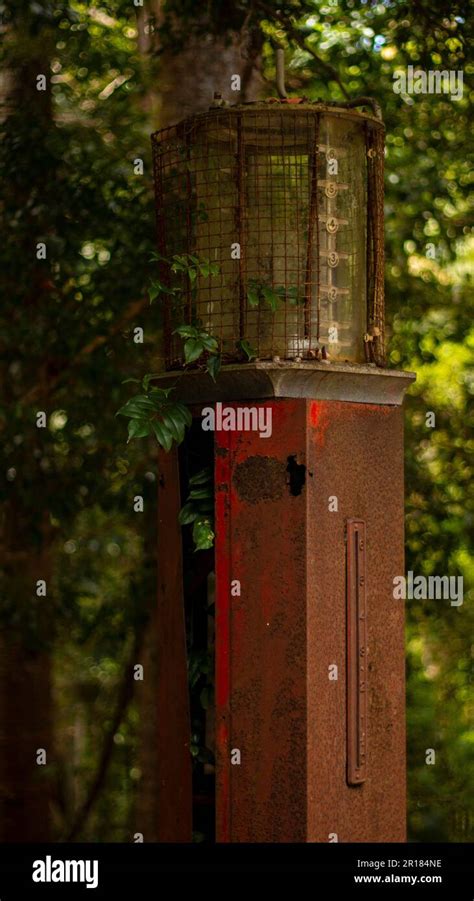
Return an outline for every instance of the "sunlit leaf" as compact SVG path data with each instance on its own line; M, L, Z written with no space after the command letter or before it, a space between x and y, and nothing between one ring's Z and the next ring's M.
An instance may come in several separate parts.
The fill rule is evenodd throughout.
M195 546L195 550L205 550L213 547L214 539L215 536L212 527L210 518L206 517L201 517L194 522L193 531L193 539Z

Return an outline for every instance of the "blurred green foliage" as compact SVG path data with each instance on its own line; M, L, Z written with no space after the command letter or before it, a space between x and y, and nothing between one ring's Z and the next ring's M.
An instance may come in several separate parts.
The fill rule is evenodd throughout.
M0 257L3 304L0 322L1 369L2 501L17 512L19 538L25 547L41 547L46 531L54 546L54 575L48 599L49 634L55 662L56 725L59 751L57 834L66 835L93 777L133 638L143 623L143 597L154 588L152 556L155 465L152 441L127 443L123 423L114 413L124 401L123 379L161 369L159 317L147 296L154 231L149 132L148 107L153 71L137 48L136 10L131 2L53 3L3 2L5 76L26 80L44 69L51 81L50 104L31 105L20 89L16 106L6 108L0 153L3 176ZM343 97L331 66L350 95L373 95L381 102L387 129L386 184L386 288L390 337L390 366L415 370L418 378L408 400L406 440L407 568L419 574L464 575L464 605L455 608L442 601L407 601L409 822L411 840L471 840L474 794L472 638L474 623L472 368L474 352L472 277L474 243L470 227L472 166L470 128L472 66L466 49L472 39L469 3L422 0L270 2L209 3L204 21L193 3L167 0L162 40L249 21L260 21L265 32L264 67L268 94L273 93L273 40L287 48L287 86L292 93L335 100ZM86 840L129 840L134 788L140 776L136 761L136 709L131 704L114 739L114 751L105 782L80 837ZM456 102L445 95L402 96L393 92L393 74L409 65L430 69L464 71L464 95ZM28 588L19 570L7 570L7 587L1 618L34 641L39 631ZM133 514L133 497L144 495L147 514ZM47 244L47 260L38 261L33 248L40 240ZM36 429L36 411L47 412L48 429ZM436 749L436 766L425 765L426 748ZM144 328L144 344L133 343L133 328ZM134 160L144 160L144 176L134 174ZM435 429L426 426L426 412L435 413Z

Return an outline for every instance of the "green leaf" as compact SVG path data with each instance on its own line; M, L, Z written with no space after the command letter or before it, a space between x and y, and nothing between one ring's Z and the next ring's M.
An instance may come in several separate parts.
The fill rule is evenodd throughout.
M199 515L199 514L195 507L191 504L187 502L182 508L179 513L178 519L179 523L183 526L195 521Z
M186 255L179 255L175 254L177 255L173 255L173 261L171 265L172 272L186 272L188 268L188 261Z
M178 334L182 337L186 338L191 337L197 338L198 334L198 330L196 327L188 325L183 325L178 327L178 328L174 330L173 334Z
M237 347L247 356L248 360L252 360L252 359L256 358L256 351L252 347L249 342L245 339L241 339L241 340L237 342Z
M188 662L188 678L190 687L194 687L202 676L213 672L213 667L209 658L209 651L199 650L191 648L189 653Z
M203 709L206 710L210 707L213 701L213 690L212 685L207 685L200 691L200 702Z
M259 294L257 290L252 288L247 291L247 299L250 307L254 308L258 306L259 302Z
M152 283L149 288L148 291L150 302L151 303L154 301L160 292L160 290L159 283Z
M204 484L212 479L212 470L210 467L206 467L191 477L189 481L190 486Z
M279 298L276 292L272 288L266 287L262 287L262 293L263 297L269 305L273 312L277 311L279 304Z
M213 495L211 488L197 488L192 490L189 495L189 500L211 499Z
M175 385L168 388L161 388L154 386L149 392L147 396L154 401L158 400L162 401L168 399L169 395L175 388ZM155 378L154 374L150 374L150 378ZM147 379L147 376L143 377ZM161 372L160 376L163 374Z
M175 293L173 289L167 286L158 280L151 282L148 292L151 304L159 294L167 294L171 295Z
M184 426L190 427L192 424L192 416L190 411L185 405L178 403L173 404L174 415L181 420Z
M200 517L194 522L193 531L193 539L195 546L195 550L205 550L211 548L213 545L215 536L212 527L211 521L209 517Z
M296 286L291 286L287 289L286 296L289 304L293 306L298 305L305 298L300 298L298 295L298 290Z
M150 433L150 429L151 423L144 420L132 419L128 425L128 439L127 443L134 438L139 438L148 436Z
M215 382L220 371L221 367L221 357L218 355L213 355L208 358L206 365L207 370L214 382Z
M135 378L129 378L125 380L120 384L135 383L140 384L140 380Z
M191 282L195 281L197 277L197 270L193 268L189 268L188 271L188 276Z
M169 261L162 255L158 252L152 252L149 259L151 261L163 261L169 263Z
M148 406L153 406L152 402L148 394L138 394L131 397L127 403L141 403Z
M147 412L150 414L156 411L156 404L146 395L138 395L130 399L117 411L116 415L124 415L136 419L145 418Z
M157 420L153 420L151 423L152 428L159 443L167 453L171 449L173 442L172 436L162 423L158 422Z
M194 338L189 338L185 343L184 347L184 351L185 359L186 363L191 363L198 359L202 354L204 350L204 346L202 342L198 339Z
M184 437L184 424L181 418L177 417L172 406L171 406L162 410L161 413L163 423L178 444L181 443Z
M199 340L201 340L206 350L214 354L218 349L218 344L217 339L205 332L201 332L199 335Z

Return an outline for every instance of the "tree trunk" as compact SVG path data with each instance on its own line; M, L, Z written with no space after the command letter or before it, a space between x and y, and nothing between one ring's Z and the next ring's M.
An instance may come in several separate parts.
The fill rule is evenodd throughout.
M213 100L214 92L219 92L222 98L234 103L256 99L261 84L260 71L260 55L263 39L259 30L239 31L221 29L220 34L195 35L190 28L186 38L187 23L180 23L182 43L175 53L170 46L159 47L159 34L152 28L162 23L161 4L152 2L139 19L139 46L142 52L153 57L156 79L147 107L157 118L150 123L153 130L178 121L186 116L207 110ZM160 618L157 611L156 596L149 596L149 619L142 655L146 675L138 693L139 715L139 766L141 773L136 802L135 829L144 835L144 841L172 840L171 836L164 836L160 821L161 816L159 775L160 767L157 758L157 739L160 730L158 697L159 693L160 663L156 649L160 646ZM241 79L241 92L231 90L231 75L239 75ZM183 603L178 593L175 601Z
M159 88L160 101L159 108L159 127L164 127L190 115L208 110L217 92L224 100L234 104L255 99L261 84L258 65L261 47L255 35L233 34L229 35L228 45L224 36L191 37L185 48L176 55L166 49L161 57ZM232 91L231 80L232 75L240 75L241 91Z
M54 764L49 636L52 628L48 615L48 597L36 595L37 580L44 580L48 589L51 572L49 552L50 529L45 517L38 525L44 540L35 547L32 543L27 515L18 497L5 505L5 515L2 537L4 564L4 605L0 638L0 842L48 841L50 837L52 788L53 782L51 775ZM37 755L41 750L45 752L45 759Z
M139 49L153 61L152 70L153 83L150 87L148 109L155 120L152 124L154 129L165 127L191 115L208 110L216 92L220 93L223 100L233 103L246 102L257 99L263 84L261 73L261 54L263 43L263 34L258 27L244 28L227 27L224 21L219 22L219 26L205 19L205 13L201 19L185 20L167 22L167 31L170 26L176 35L176 43L169 37L165 40L160 40L160 29L163 25L162 3L158 0L149 0L148 7L143 9L138 19L139 33L138 39ZM240 76L240 90L232 90L231 80L234 75Z
M50 616L49 598L35 595L37 580L45 580L48 589L52 532L47 511L40 508L45 476L38 464L41 447L40 436L35 434L24 467L20 466L11 483L2 516L0 543L2 550L2 601L0 625L0 842L46 841L50 840L53 750L50 644L53 628ZM7 29L5 37L7 76L2 85L7 115L3 124L7 134L15 136L18 182L7 186L20 210L31 209L39 175L31 164L30 144L40 157L52 125L50 74L51 31L35 35L29 12L25 11L12 29ZM45 289L45 277L33 254L35 234L46 234L47 225L31 212L31 234L17 245L18 271L23 267L29 274L27 291L22 298L22 316L31 321L42 305ZM10 379L5 378L2 403L12 413L7 426L23 432L25 428L21 413L16 427L17 402ZM22 363L29 383L40 387L40 395L45 391L45 371L37 371L26 358ZM46 75L46 90L37 90L38 75ZM38 762L38 752L45 751L45 763ZM37 410L43 410L47 407L40 397Z
M55 762L52 747L52 723L50 657L49 653L36 650L29 650L9 632L4 631L0 639L0 842L50 841L51 793L51 764ZM37 763L38 749L44 749L46 756L45 766Z

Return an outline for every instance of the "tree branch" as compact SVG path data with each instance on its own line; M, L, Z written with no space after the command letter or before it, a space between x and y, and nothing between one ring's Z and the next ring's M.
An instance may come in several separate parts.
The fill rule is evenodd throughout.
M94 339L82 348L71 361L69 365L52 378L50 380L48 384L46 394L49 394L61 381L65 374L70 372L70 370L80 365L86 357L99 347L105 344L111 337L119 332L139 313L144 309L149 302L147 298L143 298L130 304L120 319L104 334L95 336ZM17 401L23 405L30 404L39 398L45 396L44 388L42 384L37 384Z
M303 50L311 55L318 64L318 65L332 80L336 82L346 99L350 99L350 95L341 81L339 76L335 68L320 57L312 47L307 44L305 38L300 33L288 16L280 11L273 9L261 0L255 0L255 6L261 10L269 21L278 21L283 27L286 32L288 37L292 40Z
M66 837L65 841L69 842L73 841L83 828L99 795L105 779L112 756L114 747L114 737L122 722L129 704L132 698L134 689L133 668L136 663L140 650L143 634L143 625L138 625L136 631L132 650L119 691L115 710L109 731L105 738L97 770L89 790L89 793L76 815L75 819Z

